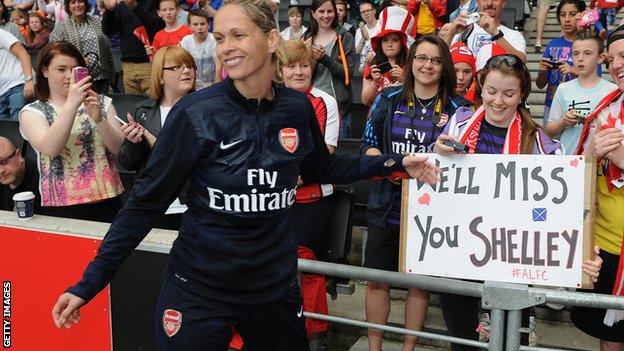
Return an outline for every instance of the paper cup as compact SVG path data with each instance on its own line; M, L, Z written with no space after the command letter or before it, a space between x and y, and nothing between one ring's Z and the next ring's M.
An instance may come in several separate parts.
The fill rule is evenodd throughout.
M15 206L19 220L23 221L30 220L33 216L33 212L34 202L35 196L33 192L28 191L26 192L22 192L18 193L13 196L13 201L15 202Z

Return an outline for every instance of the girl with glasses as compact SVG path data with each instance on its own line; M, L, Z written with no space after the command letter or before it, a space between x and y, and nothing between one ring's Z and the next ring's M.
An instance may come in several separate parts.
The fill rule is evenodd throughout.
M138 175L144 170L155 142L173 106L183 97L195 89L196 72L194 59L189 52L179 46L167 46L157 51L152 63L151 86L152 97L140 102L133 108L132 113L127 116L128 123L120 128L125 138L123 145L118 155L119 164L124 168L131 171L136 171ZM166 215L155 227L178 230L179 226L179 215ZM180 202L185 203L185 195L183 191Z
M461 106L470 106L466 100L455 94L456 77L448 46L438 36L424 36L417 39L409 50L403 78L403 86L392 86L382 90L371 106L370 115L366 125L361 151L367 155L377 155L388 152L407 153L424 153L442 132L450 116ZM370 268L398 271L399 232L401 201L401 184L385 178L372 189L369 197L367 217L368 225L368 237L365 250L364 266ZM370 322L382 324L386 323L390 309L390 299L389 286L383 283L368 282L366 297L366 319ZM406 303L406 328L420 330L427 312L429 300L428 292L410 287ZM368 333L369 349L379 351L383 340L383 332L371 329ZM417 341L416 337L406 335L403 350L412 350Z
M121 130L125 138L123 145L118 155L119 163L126 169L132 171L142 171L146 164L157 137L161 130L173 106L183 97L195 89L195 63L193 58L184 48L177 46L167 46L157 52L152 63L151 86L152 97L137 104L128 118L128 124L122 126Z
M157 345L159 350L227 350L234 325L250 350L308 350L297 272L297 229L293 223L293 208L299 175L305 183L351 182L364 177L385 176L402 169L427 182L436 182L438 170L421 155L387 155L372 157L344 154L330 154L323 138L311 103L304 94L271 82L278 64L277 52L283 44L269 3L264 0L226 0L215 16L214 35L217 42L217 55L229 74L227 79L183 97L171 111L154 147L148 165L134 185L129 198L102 242L99 253L87 268L81 281L61 295L53 308L53 319L57 327L70 327L79 321L78 310L108 284L125 259L147 234L156 220L162 215L184 185L188 184L187 210L182 217L182 225L170 253L170 259L157 307Z

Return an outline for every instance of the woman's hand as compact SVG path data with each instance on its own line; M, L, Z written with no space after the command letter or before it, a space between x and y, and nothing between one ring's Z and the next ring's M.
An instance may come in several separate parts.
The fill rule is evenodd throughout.
M428 156L421 154L409 154L403 158L403 162L402 163L405 169L411 178L415 178L419 180L424 181L432 185L436 184L438 182L439 178L440 169L432 163L427 161Z
M320 61L325 55L325 50L323 46L317 45L313 45L312 47L314 55L315 60Z
M106 118L102 114L101 109L101 105L97 93L90 89L86 91L87 95L84 101L85 106L87 113L92 120L97 124L103 122L103 118Z
M452 140L458 142L460 142L459 141L458 137L450 135L442 134L441 134L436 141L436 142L433 149L434 152L445 156L452 155L457 153L453 148L444 144L444 142L448 140Z
M603 261L601 257L599 256L600 250L599 246L595 245L594 248L595 257L591 260L585 260L582 265L582 269L584 273L588 275L591 279L593 283L597 283L600 271Z
M392 69L390 70L390 74L392 78L401 83L403 82L403 77L404 73L402 68L398 65L394 64L393 66L392 64Z
M79 309L86 303L85 300L75 295L66 292L60 295L56 303L53 307L52 314L53 320L57 328L65 327L65 328L69 329L80 321L80 316Z
M375 86L379 86L381 84L381 80L382 76L381 75L380 70L377 65L371 65L371 77Z
M143 132L143 137L148 144L148 145L152 149L156 141L156 137L150 132L146 129L144 129Z
M133 143L137 144L143 141L144 128L134 120L130 113L127 114L128 122L126 125L122 125L121 131L125 139L126 139Z
M75 67L70 74L70 80L67 97L66 104L69 104L77 109L84 101L88 94L87 92L93 84L90 82L91 76L88 76L77 82L75 82Z
M618 128L607 128L600 131L594 136L595 150L595 155L600 158L606 156L610 159L609 154L619 149L620 153L624 148L624 145L621 144L624 140L624 133Z

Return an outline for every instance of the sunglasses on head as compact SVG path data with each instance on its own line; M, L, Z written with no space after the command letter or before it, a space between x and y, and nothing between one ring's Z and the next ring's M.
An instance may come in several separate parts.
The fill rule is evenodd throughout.
M510 67L512 67L522 71L526 70L526 67L523 61L518 57L514 55L510 54L505 54L501 55L494 56L488 59L485 66L485 68L495 66L504 62L506 64Z

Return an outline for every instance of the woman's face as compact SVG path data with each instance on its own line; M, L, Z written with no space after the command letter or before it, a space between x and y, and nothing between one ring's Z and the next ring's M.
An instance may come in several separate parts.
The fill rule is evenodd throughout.
M288 20L291 27L299 28L301 26L302 20L301 15L297 13L292 14L294 15L289 16Z
M392 33L383 37L381 41L382 49L387 58L397 58L401 51L401 37L397 33Z
M38 17L29 17L29 26L32 31L36 33L40 31L42 26L41 21L42 20Z
M249 18L241 8L236 5L227 5L220 8L215 17L214 30L214 36L217 43L217 56L227 70L229 77L235 80L245 80L257 76L261 79L266 70L271 70L272 63L270 56L278 49L280 37L274 29L267 35Z
M332 28L332 24L336 15L331 1L326 1L318 8L312 12L312 16L317 23L320 29L328 30Z
M424 86L436 86L440 83L443 67L440 50L437 45L427 42L423 42L417 47L412 64L412 73L416 84L420 84Z
M484 82L482 90L482 97L486 120L493 125L500 127L508 127L515 116L518 106L521 101L522 95L520 80L515 75L506 75L497 70L493 70L488 73Z
M78 62L74 57L58 54L52 58L52 59L47 67L43 68L43 73L45 77L47 77L49 88L51 93L53 92L63 96L67 96L70 81L70 77L73 69L78 66Z
M165 60L163 67L162 77L163 81L163 91L173 92L173 94L179 97L185 95L190 92L194 85L196 72L194 66L184 63Z
M69 10L73 18L80 18L85 16L86 12L86 6L84 1L80 0L71 0L69 3Z
M282 67L281 72L285 85L290 88L302 92L306 92L311 85L312 71L312 65L308 62L301 61Z

